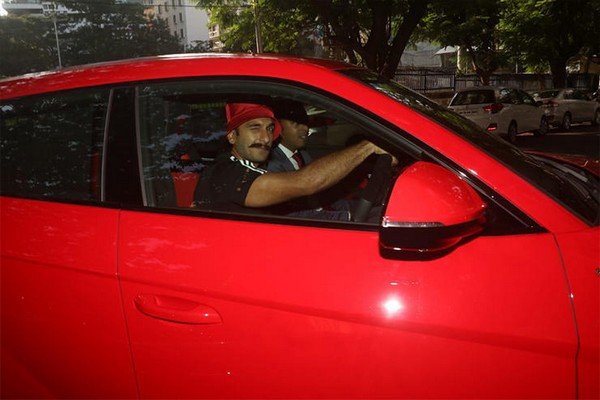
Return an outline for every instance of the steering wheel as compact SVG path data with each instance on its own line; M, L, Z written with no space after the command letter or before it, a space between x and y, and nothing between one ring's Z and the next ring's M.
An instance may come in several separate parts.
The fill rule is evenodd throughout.
M371 176L351 214L353 222L364 222L368 217L371 210L380 199L380 197L383 193L383 191L390 181L392 172L392 157L388 154L381 154L383 155L378 155L373 168Z

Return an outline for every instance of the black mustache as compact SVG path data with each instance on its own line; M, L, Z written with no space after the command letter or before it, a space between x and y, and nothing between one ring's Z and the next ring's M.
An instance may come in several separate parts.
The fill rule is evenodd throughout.
M269 151L271 150L271 147L272 146L263 144L256 143L249 146L251 148L257 147L255 148L263 148Z

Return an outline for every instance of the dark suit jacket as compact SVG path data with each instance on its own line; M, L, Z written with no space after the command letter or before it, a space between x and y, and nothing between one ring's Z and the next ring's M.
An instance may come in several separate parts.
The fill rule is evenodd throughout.
M281 149L277 146L272 149L270 158L266 167L267 170L273 172L285 172L294 171L295 169L292 163ZM306 165L313 161L309 154L304 150L300 150L300 155L301 153Z

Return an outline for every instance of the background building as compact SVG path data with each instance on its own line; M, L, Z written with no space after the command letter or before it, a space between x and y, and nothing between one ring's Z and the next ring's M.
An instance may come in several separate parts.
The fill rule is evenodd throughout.
M220 28L218 24L211 24L209 27L209 38L210 44L209 44L212 51L219 52L223 51L224 45L224 44L220 39ZM210 19L210 15L209 13L209 17Z
M34 0L4 0L3 7L7 14L12 16L37 15L41 16L50 14L55 11L59 14L71 13L72 12L62 5L50 1Z
M196 8L195 4L190 0L144 0L143 4L147 6L146 15L151 18L159 18L166 21L172 34L178 38L186 50L207 46L209 40L208 17L207 12L203 9Z

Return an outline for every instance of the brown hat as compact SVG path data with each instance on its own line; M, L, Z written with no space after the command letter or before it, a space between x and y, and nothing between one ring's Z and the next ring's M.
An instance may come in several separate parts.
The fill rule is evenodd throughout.
M275 126L273 134L273 140L275 140L279 135L281 131L281 126L279 122L275 117L273 111L268 107L263 105L251 103L226 103L227 133L237 128L244 123L253 119L260 118L269 118L274 122Z

